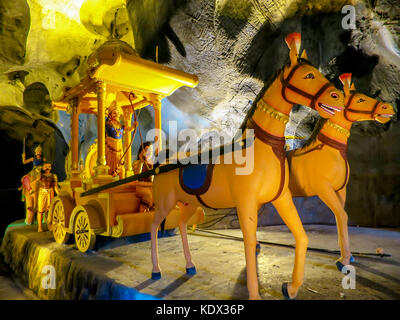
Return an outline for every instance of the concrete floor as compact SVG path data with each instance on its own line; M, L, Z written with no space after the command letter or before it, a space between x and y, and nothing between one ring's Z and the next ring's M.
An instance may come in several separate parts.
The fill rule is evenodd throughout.
M63 250L70 252L76 257L85 261L89 268L122 284L136 289L141 292L165 299L201 300L232 299L236 300L247 299L246 277L243 242L212 234L197 231L189 235L189 242L194 262L198 272L195 276L190 277L185 274L185 264L179 235L159 239L159 253L162 272L162 280L154 281L150 279L151 267L149 241L130 243L129 239L118 239L107 241L96 251L83 254L74 249L72 245L59 246L53 242L51 233L47 232L40 235L41 245L47 243L59 253ZM336 270L335 261L338 255L308 250L307 256L304 282L296 299L333 299L337 300L350 299L400 299L400 231L350 227L351 251L373 253L380 247L393 256L384 258L363 256L355 256L356 280L356 289L342 289L342 280L345 275ZM258 271L261 295L265 299L282 299L281 284L290 280L294 259L294 249L263 244L258 259ZM337 250L336 226L306 225L305 228L310 240L309 247ZM292 245L294 239L286 226L272 226L259 228L257 235L258 240ZM234 229L211 231L230 236L241 237L241 231Z

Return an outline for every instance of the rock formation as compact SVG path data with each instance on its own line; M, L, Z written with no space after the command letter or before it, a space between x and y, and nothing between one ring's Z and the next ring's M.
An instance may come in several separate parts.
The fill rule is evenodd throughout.
M400 85L399 17L400 11L397 0L294 0L181 0L149 1L119 0L104 1L98 0L0 0L0 130L13 139L22 142L25 137L27 150L39 143L43 144L47 158L63 164L69 141L69 116L51 110L51 101L59 98L65 87L73 87L86 75L86 61L91 52L110 39L119 39L131 45L142 57L155 60L157 50L159 62L199 76L199 85L194 89L183 88L165 101L175 116L185 120L185 125L199 130L205 128L235 133L263 85L283 65L288 51L283 41L285 35L294 31L300 31L309 57L338 87L337 76L345 72L351 72L358 90L390 102L396 106L399 101ZM351 171L347 205L351 224L399 226L400 145L396 142L400 129L396 116L389 124L361 123L354 126L349 145L349 156ZM286 134L290 136L309 137L319 115L299 105L293 110ZM355 6L356 29L344 29L342 23L346 13L341 12L344 5ZM81 137L96 138L89 118L82 117L80 127ZM141 115L144 123L151 123L151 114L145 111ZM292 148L302 145L302 140L288 140ZM330 216L328 209L321 210Z

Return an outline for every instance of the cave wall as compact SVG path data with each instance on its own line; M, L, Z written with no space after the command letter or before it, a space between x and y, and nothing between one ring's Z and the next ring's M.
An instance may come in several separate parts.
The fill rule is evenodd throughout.
M143 58L155 60L157 45L159 62L198 76L199 84L195 89L183 88L164 101L164 106L172 112L164 116L166 120L176 117L181 125L197 130L200 139L204 128L234 135L263 85L286 62L288 50L283 40L288 33L295 31L300 32L310 60L338 87L337 76L345 72L351 72L358 91L375 96L396 106L400 100L399 6L397 0L323 0L255 0L170 0L161 2L157 0L138 1L132 0L82 0L78 1L56 0L0 0L0 130L20 144L25 137L28 153L38 144L43 144L47 158L55 162L60 176L65 176L62 163L68 151L69 115L52 112L49 102L58 98L66 87L74 86L85 76L87 56L109 39L120 39L133 46ZM349 158L351 169L346 208L349 214L349 224L371 226L399 226L399 158L400 146L395 142L399 134L397 115L389 124L361 123L353 126L349 146ZM296 106L292 111L285 135L305 138L287 142L291 148L300 147L311 133L319 115L304 106ZM303 221L333 223L332 214L317 198L295 200ZM341 23L343 16L341 8L348 3L356 7L356 30L343 30ZM80 136L94 140L96 134L91 117L82 117L80 124ZM281 223L268 204L260 212L260 224ZM144 132L152 125L152 112L143 112L141 121ZM89 143L81 143L80 147L82 156ZM132 153L135 159L138 142L137 136Z

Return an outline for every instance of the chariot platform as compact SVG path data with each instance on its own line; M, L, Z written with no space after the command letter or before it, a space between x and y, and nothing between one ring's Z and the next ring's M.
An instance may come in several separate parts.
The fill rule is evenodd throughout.
M10 226L4 236L1 247L1 252L6 263L25 286L30 289L41 299L156 299L179 300L239 300L248 298L245 267L244 250L241 231L236 229L199 231L189 232L188 237L197 271L195 276L186 275L180 236L175 231L159 239L159 253L163 279L156 281L150 279L151 272L150 243L145 236L112 239L108 238L100 239L97 250L90 250L85 253L80 252L71 244L60 245L55 242L51 232L37 233L35 225L27 226L20 222ZM400 299L400 232L395 230L349 227L351 246L355 259L355 289L344 289L341 284L345 275L338 271L335 264L338 254L308 249L305 272L305 281L296 299L324 299L351 300ZM270 226L258 228L257 237L261 244L261 251L257 258L260 289L263 299L282 299L281 286L283 282L290 281L294 259L293 238L286 226ZM306 225L305 228L310 240L308 248L322 248L332 250L337 250L336 226L314 225ZM44 266L53 266L55 273L54 289L43 287L44 277L50 273ZM378 247L383 248L385 253L390 253L391 257L363 256L354 253L375 253ZM273 242L284 246L267 244Z

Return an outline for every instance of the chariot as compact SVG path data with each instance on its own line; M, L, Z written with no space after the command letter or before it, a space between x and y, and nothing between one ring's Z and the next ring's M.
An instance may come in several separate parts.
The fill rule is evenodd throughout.
M105 117L107 102L114 99L123 112L125 125L130 125L134 111L149 106L154 107L155 149L161 151L161 133L162 128L161 115L161 101L183 85L194 89L198 82L196 76L150 61L140 58L131 47L121 41L111 41L106 43L87 59L88 69L86 77L76 86L65 90L61 99L53 102L53 109L67 111L71 116L71 140L70 145L71 159L67 169L68 179L59 183L60 193L52 200L48 215L48 224L51 228L56 242L61 244L66 243L70 235L74 235L76 246L82 253L94 247L97 235L113 237L121 237L149 233L155 211L139 212L138 188L152 188L152 182L145 182L135 178L132 168L131 143L131 132L124 132L124 147L126 154L124 161L125 171L125 179L118 180L109 174L105 154ZM93 114L97 116L97 142L88 150L83 166L79 164L79 114ZM172 210L165 222L165 229L175 229L178 225L180 211L176 208ZM200 210L191 220L189 224L198 224L204 220L204 212Z

